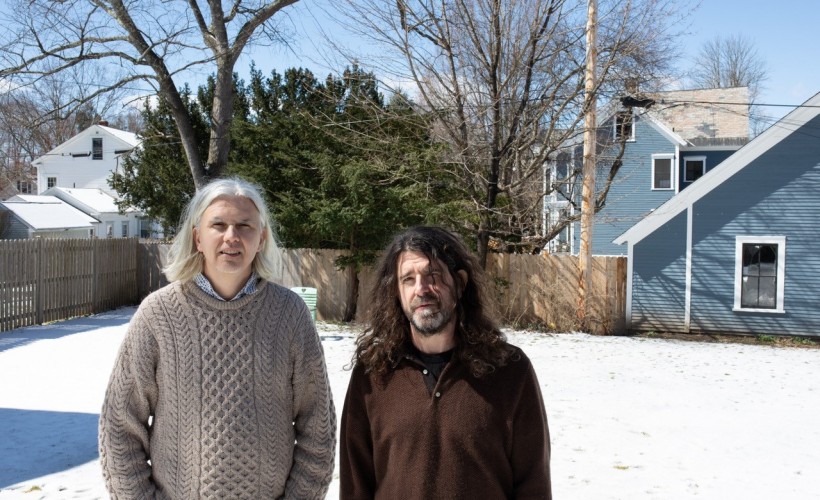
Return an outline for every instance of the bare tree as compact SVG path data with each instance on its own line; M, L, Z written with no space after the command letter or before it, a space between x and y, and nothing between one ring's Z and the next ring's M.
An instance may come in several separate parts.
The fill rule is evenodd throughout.
M717 88L748 87L750 99L750 122L753 134L759 133L766 125L767 119L758 106L755 106L762 91L765 82L768 78L768 69L765 61L758 53L751 39L740 35L731 35L724 37L718 35L704 43L695 59L695 63L691 72L691 79L694 85L703 88Z
M398 82L414 95L418 105L436 116L434 133L447 147L439 162L469 205L469 216L451 222L476 236L479 258L484 265L487 252L494 244L541 247L560 231L560 227L541 229L541 203L554 186L543 181L544 166L556 152L581 134L584 106L584 46L586 15L585 0L339 0L339 16L346 16L347 27L359 36L371 38L377 54L349 54L355 58L374 67L387 81ZM675 53L671 46L674 37L664 28L672 10L684 7L680 2L652 0L610 1L601 2L597 98L606 98L621 92L627 79L639 76L645 81L652 81L657 71L667 68Z
M78 132L105 118L112 126L137 132L141 118L137 108L127 105L125 88L87 99L85 92L99 76L94 71L80 72L75 67L58 74L45 75L32 85L8 89L0 94L0 173L0 196L6 197L17 193L35 193L36 171L31 165L32 161L70 138ZM100 70L97 66L91 70Z
M228 133L233 112L233 72L237 60L250 43L276 40L277 32L273 20L274 15L298 0L233 0L225 9L221 0L18 0L10 3L7 18L2 21L6 33L0 36L0 77L12 88L31 86L48 75L59 75L73 68L86 71L94 67L104 67L104 72L87 95L66 105L61 112L68 113L79 108L88 100L115 90L148 82L152 92L160 95L170 104L195 184L198 188L210 178L219 176L226 166L230 144ZM210 119L211 133L207 159L203 159L196 142L192 124L175 80L198 68L214 73L215 93Z

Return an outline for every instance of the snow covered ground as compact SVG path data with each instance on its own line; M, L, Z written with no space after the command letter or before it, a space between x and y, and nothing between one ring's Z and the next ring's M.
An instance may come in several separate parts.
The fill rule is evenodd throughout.
M582 334L554 335L509 331L510 342L522 347L536 366L547 407L551 430L553 487L555 499L820 499L820 350L733 344L710 344L653 339L591 336ZM134 308L0 334L0 499L107 499L97 461L97 419L111 366ZM350 361L355 332L343 326L319 323L337 409L340 413L349 375L344 368ZM327 497L338 498L338 473Z

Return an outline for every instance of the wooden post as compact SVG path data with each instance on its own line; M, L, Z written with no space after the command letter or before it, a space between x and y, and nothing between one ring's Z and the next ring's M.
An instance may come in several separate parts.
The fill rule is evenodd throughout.
M586 35L587 40L586 55L585 86L585 117L583 143L583 165L582 208L580 229L578 307L577 314L580 329L587 330L588 326L589 299L591 283L592 234L595 205L596 134L596 85L595 66L597 54L596 43L597 19L597 0L588 0L588 15Z

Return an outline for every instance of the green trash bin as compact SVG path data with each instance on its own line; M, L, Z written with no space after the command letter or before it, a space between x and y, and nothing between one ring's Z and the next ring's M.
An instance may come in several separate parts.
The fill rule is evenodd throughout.
M306 304L310 312L314 324L316 320L317 294L317 289L310 287L292 287L291 290L298 294L302 298Z

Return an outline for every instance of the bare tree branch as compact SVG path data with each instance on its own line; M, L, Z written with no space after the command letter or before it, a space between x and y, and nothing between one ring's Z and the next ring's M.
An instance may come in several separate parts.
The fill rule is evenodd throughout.
M57 75L76 67L87 68L95 63L107 69L88 99L141 82L149 84L143 93L155 92L168 102L177 125L195 185L199 187L210 178L219 176L226 166L230 145L228 133L233 112L233 76L235 64L249 43L260 36L275 36L277 30L272 21L274 15L298 0L233 0L226 15L219 0L66 0L59 2L48 0L16 0L10 9L15 15L2 21L8 32L0 35L0 79L15 89L35 84L44 76ZM203 67L214 73L215 89L213 106L210 111L211 135L207 159L201 158L194 136L192 123L179 92L180 84L175 78L183 78L195 67ZM83 106L79 100L72 105Z

